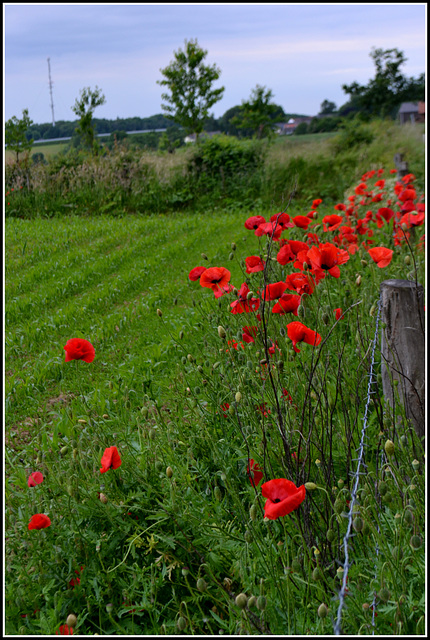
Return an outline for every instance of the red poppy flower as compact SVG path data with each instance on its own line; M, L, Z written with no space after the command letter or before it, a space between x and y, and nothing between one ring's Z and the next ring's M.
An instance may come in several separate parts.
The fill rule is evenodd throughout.
M315 199L312 204L312 207L313 209L317 207L322 203L322 199Z
M56 635L73 635L73 627L70 627L66 624L59 626L59 630L56 631Z
M249 463L247 466L247 473L251 483L254 486L258 485L263 477L263 473L261 468L259 464L254 461L253 459L249 459Z
M287 287L286 283L283 281L273 283L266 286L264 290L260 294L262 299L267 301L274 300L280 298L283 293Z
M49 517L44 514L36 514L31 517L28 527L29 530L35 529L38 530L46 528L51 525L51 521Z
M305 498L306 490L304 485L298 487L291 481L284 478L279 478L263 483L261 488L263 497L267 498L265 505L265 517L272 520L285 516L298 508Z
M258 330L258 326L246 326L242 328L243 331L242 336L242 340L247 343L254 343L255 341L254 339L257 334Z
M101 459L101 464L102 466L99 472L103 473L107 472L110 468L117 469L122 463L119 453L116 446L111 446L113 447L106 448L103 455Z
M399 196L399 200L402 202L406 202L408 200L414 200L416 197L416 192L414 188L410 187L405 189L401 192Z
M415 180L415 175L411 173L409 173L401 178L401 180L406 184L410 184L408 183L414 180Z
M335 313L336 321L344 318L343 312L341 308L338 308L334 310Z
M304 342L313 346L317 346L321 341L321 335L305 326L301 322L297 321L293 321L287 325L287 333L288 337L292 340L294 349L298 354L301 351L295 346L299 342Z
M297 310L300 304L301 297L300 295L284 293L279 299L277 303L272 307L272 313L277 313L283 315L287 313L293 313L296 317L298 314Z
M32 473L31 473L28 479L28 485L29 487L33 487L43 482L44 478L41 472L34 472Z
M345 211L346 209L346 205L342 203L339 203L334 206L334 207L335 210L340 211Z
M258 256L250 256L245 259L246 268L246 272L247 274L252 273L263 271L265 266L265 262L261 260L262 259Z
M296 227L307 229L307 228L311 221L307 216L303 216L299 215L292 218L293 221Z
M282 229L293 228L294 224L290 221L290 217L286 212L282 213L274 214L270 219L271 223L276 222Z
M408 228L419 226L423 225L425 215L423 211L419 213L415 212L414 214L409 212L404 214L400 220L398 224L406 224Z
M394 212L391 208L387 207L381 207L378 211L377 213L388 223L390 219L394 217Z
M312 265L313 270L320 269L328 271L333 277L338 278L340 277L340 271L338 265L343 264L349 260L350 256L345 250L339 249L329 242L324 244L320 244L318 247L314 246L309 250L307 255Z
M280 250L277 254L277 259L278 263L284 266L288 263L293 261L295 259L295 255L289 243L287 243L282 246Z
M274 241L279 240L281 233L282 235L283 227L275 222L271 221L266 223L261 224L255 231L255 235L259 237L263 235L269 235Z
M189 272L189 278L191 281L195 281L199 280L200 277L207 267L199 266L198 266L194 268Z
M344 219L340 216L335 214L331 214L323 217L324 232L325 231L332 231L336 229L340 226Z
M83 360L88 363L90 363L94 360L95 356L95 350L92 344L87 340L78 338L74 338L67 341L66 345L63 347L66 352L65 363L74 360Z
M247 296L249 292L249 288L247 284L243 283L238 293L238 300L231 303L231 313L235 314L246 313L250 312L255 311L259 308L260 303L260 299L252 297L248 301Z
M374 248L367 249L372 259L377 265L379 268L383 268L389 265L391 261L393 254L393 250L383 247L374 247Z
M376 180L375 185L377 187L384 188L385 184L385 180L383 179L381 179L377 181Z
M235 350L238 350L238 345L240 345L244 350L244 346L242 342L239 343L235 340L229 340L228 343L228 345L232 345ZM226 353L229 353L229 349L226 349Z
M356 187L355 188L355 193L358 195L365 195L367 190L367 186L366 183L362 182Z
M394 174L397 173L397 169L391 169L390 172L390 174Z
M231 275L230 271L223 267L210 267L203 272L200 277L200 285L203 287L210 288L215 291L227 285L230 279Z
M266 223L266 219L262 216L252 216L245 221L245 228L249 230L255 230L262 224Z
M213 288L213 291L215 298L219 298L228 293L233 292L234 288L229 282L229 284L222 286L224 287Z
M228 417L228 410L230 406L229 403L225 403L223 404L222 404L220 408L221 408L224 417Z
M286 279L287 289L291 290L295 290L300 295L304 293L312 294L314 290L316 285L316 281L308 274L298 273L294 273L288 275Z
M267 415L271 413L271 410L267 408L267 403L265 402L261 404L256 406L256 409L261 412L262 415L265 416L269 416Z

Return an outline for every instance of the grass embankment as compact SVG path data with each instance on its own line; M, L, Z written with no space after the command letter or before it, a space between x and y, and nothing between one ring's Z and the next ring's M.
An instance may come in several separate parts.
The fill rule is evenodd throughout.
M322 221L334 212L332 203L316 205L318 218L298 219L281 237L306 243L306 250L323 242L342 244L338 276L327 272L314 288L308 280L296 315L272 313L276 300L263 303L258 292L269 282L278 286L301 267L277 259L279 245L243 227L248 211L233 209L161 216L106 215L6 220L6 466L5 501L6 547L6 634L64 634L66 623L77 634L139 635L182 634L330 635L338 618L341 588L345 597L340 626L343 634L422 634L424 630L424 573L425 479L423 450L399 400L392 409L382 395L380 341L371 360L381 280L400 277L425 282L420 226L406 242L398 227L402 203L387 169L382 187L370 178L353 202L342 198L350 212L337 210L340 220ZM227 267L238 290L246 280L253 292L239 300L234 290L219 298L186 276L196 265ZM92 341L96 356L93 362L65 361L64 344L75 337ZM369 243L389 249L389 265L379 269L367 250ZM266 262L265 272L245 274L243 259L254 254ZM299 319L309 330L294 347L287 327ZM101 458L115 446L122 462L107 470ZM396 214L378 221L375 213L390 200ZM306 216L313 202L300 206L294 202L288 214ZM365 427L363 466L357 470L358 449ZM246 342L243 326L256 327L255 342ZM43 514L41 530L28 529L34 515ZM29 487L30 473L43 474L43 482ZM422 194L418 186L408 194L419 206ZM272 519L263 518L269 507L280 512ZM373 371L372 396L368 399L369 372ZM352 227L342 232L326 224ZM296 301L301 290L287 290ZM394 244L393 224L401 236ZM278 210L266 209L266 220Z

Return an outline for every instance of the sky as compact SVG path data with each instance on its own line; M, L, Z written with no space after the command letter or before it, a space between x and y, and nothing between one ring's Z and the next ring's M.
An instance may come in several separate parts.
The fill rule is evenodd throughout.
M26 107L34 124L52 122L48 67L49 57L55 120L76 120L72 106L84 87L101 88L107 102L95 110L94 117L110 119L149 116L162 113L162 93L166 90L156 82L163 79L161 72L174 58L174 52L184 48L184 40L197 39L199 46L208 52L205 63L218 65L222 74L213 87L225 87L223 98L210 110L217 119L232 107L248 99L257 84L272 90L274 103L283 107L285 112L312 116L318 114L322 101L330 100L339 107L348 101L341 84L366 84L376 73L370 54L373 47L385 49L397 48L405 54L407 62L401 69L404 75L416 77L426 70L426 3L356 3L334 4L306 3L128 4L45 4L3 3L4 86L4 120L21 115Z

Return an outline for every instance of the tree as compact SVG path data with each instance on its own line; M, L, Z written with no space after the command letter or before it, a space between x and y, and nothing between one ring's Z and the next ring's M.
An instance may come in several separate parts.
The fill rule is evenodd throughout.
M424 100L425 90L424 73L417 79L412 78L408 79L401 73L400 68L406 61L404 54L396 48L390 49L373 48L370 55L374 62L376 69L375 77L366 85L360 85L356 82L342 86L343 91L350 95L350 102L354 108L369 114L382 117L392 116L401 102L413 100ZM341 111L345 110L346 104Z
M75 130L82 140L83 144L97 154L98 146L95 137L95 133L93 121L93 114L96 107L105 104L106 100L100 89L96 86L94 91L89 86L80 91L80 97L75 100L75 104L72 108L73 112L78 116L79 120L78 124Z
M213 83L220 78L221 71L215 64L206 66L203 62L208 52L200 48L196 40L185 41L185 49L174 52L175 59L166 67L160 70L165 79L156 82L162 86L166 86L171 93L163 93L161 97L167 104L161 105L167 117L173 120L184 128L187 133L196 133L197 138L203 130L205 122L209 116L209 109L222 98L224 87L213 89Z
M320 114L323 115L330 115L336 113L337 109L337 107L335 103L331 101L327 100L325 100L321 103L320 110Z
M257 85L251 92L251 95L248 101L243 101L238 114L230 121L239 128L251 130L258 139L273 135L273 131L276 120L283 119L285 115L282 108L271 102L273 95L270 89L266 90L264 86Z
M27 108L22 111L22 118L18 119L15 115L5 123L5 143L9 150L16 152L16 162L19 163L19 154L26 151L30 152L34 141L32 138L27 139L26 134L27 130L32 126L33 122L29 117Z

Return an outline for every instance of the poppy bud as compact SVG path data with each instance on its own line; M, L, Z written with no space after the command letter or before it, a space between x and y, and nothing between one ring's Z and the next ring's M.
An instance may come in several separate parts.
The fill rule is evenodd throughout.
M104 504L106 504L108 501L108 499L105 494L101 493L99 495L99 500Z
M257 600L256 596L253 595L249 597L248 604L248 608L250 608L256 606L257 602Z
M237 248L235 243L233 242L232 241L231 246L232 251L235 251L236 249Z
M292 562L291 566L294 572L299 573L300 573L302 568L301 565L301 564L298 558L294 558L292 561Z
M333 529L329 529L327 532L326 537L329 542L333 542L335 539L336 535L334 530Z
M317 566L313 571L312 574L313 579L316 581L322 580L323 578L323 573L319 566L318 568Z
M364 522L361 517L355 517L352 524L355 531L359 533L363 530L364 524Z
M404 514L404 520L407 525L412 525L414 521L414 517L412 511L409 509L405 509Z
M401 227L403 231L407 231L408 227L409 226L405 223L401 223L400 227Z
M305 271L309 270L307 269L309 268L307 263L305 262L303 262L303 270Z
M394 444L391 440L387 440L384 446L385 451L388 456L392 456L394 454L395 450L395 446Z
M420 463L417 459L414 459L412 462L413 469L416 471L419 469Z
M386 482L382 481L380 481L378 485L379 492L381 496L383 496L387 493L388 489L388 486Z
M221 501L222 497L222 493L219 487L217 486L215 486L214 490L214 494L215 498L219 501Z
M252 505L251 506L249 512L251 520L254 521L256 520L257 514L257 509L255 504L254 504Z
M299 305L297 309L297 311L298 317L303 318L301 319L305 318L305 309L303 305Z
M413 535L410 540L410 545L413 550L419 550L422 545L422 540L420 536L418 535Z
M320 618L324 619L328 614L328 610L327 606L323 603L318 607L318 609L317 613Z
M252 291L249 291L247 294L246 299L249 300L252 298L253 298L254 294Z
M61 455L64 455L68 453L68 448L69 447L66 446L62 447L60 451Z
M339 514L339 516L342 512L344 508L344 502L340 499L336 499L336 500L334 504L334 509L335 513Z
M229 259L230 261L234 259L234 252L231 252L229 255Z
M199 388L198 386L194 388L194 393L195 395L199 395L201 392L200 386Z
M250 543L252 542L253 538L251 531L247 529L245 532L244 536L245 542Z
M317 468L321 468L321 462L318 458L317 460L316 458L315 463L317 467Z
M330 321L330 318L328 314L327 313L323 313L322 316L322 320L325 325L328 325Z
M248 600L248 599L246 595L247 594L241 593L236 596L235 602L238 607L238 608L243 609L246 607Z
M241 392L237 391L239 392L236 392L235 397L236 402L239 403L241 401L242 397L242 396Z
M111 614L113 610L113 605L112 603L108 603L106 606L106 612L109 614Z
M204 372L204 370L202 366L200 364L197 368L197 369L199 372L199 373L203 374Z
M173 471L171 467L169 465L166 470L166 475L169 479L170 478L173 476Z
M267 602L265 596L260 595L257 599L257 608L261 611L262 611L266 608L266 604Z
M66 625L73 628L76 626L77 621L77 617L73 614L69 614L66 621Z
M390 591L386 588L384 587L380 589L377 595L379 599L383 602L386 602L390 599L391 595Z
M315 483L311 482L306 482L304 486L307 491L312 491L316 489L317 489L317 485Z
M361 279L362 281L361 275L358 275L355 281L356 286L359 287L361 284Z
M198 590L202 592L206 591L207 589L207 584L204 578L199 578L197 581L196 585Z
M280 359L277 363L277 367L281 372L284 368L284 362L281 360Z
M218 334L221 339L225 339L226 337L226 333L225 329L221 326L218 326ZM215 369L215 364L214 367Z
M79 452L77 448L74 448L72 452L72 456L74 460L76 460L78 456Z
M406 265L410 265L411 263L411 259L409 255L406 255L404 259L404 261Z
M180 616L177 621L177 627L179 631L184 631L187 625L187 623L186 619L181 616Z
M185 578L188 575L189 571L188 567L183 567L181 571L182 571L182 574Z
M208 258L206 254L205 253L201 253L201 255L202 259L207 260L208 260Z
M182 340L184 336L184 332L181 330L179 333L179 339Z
M160 317L162 317L162 312L161 310L157 308L157 315Z
M362 606L363 611L368 611L370 608L370 604L368 603L363 603Z

